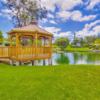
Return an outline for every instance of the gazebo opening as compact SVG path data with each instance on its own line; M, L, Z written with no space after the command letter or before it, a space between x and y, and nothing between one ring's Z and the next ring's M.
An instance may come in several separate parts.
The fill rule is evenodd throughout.
M19 38L20 44L22 46L33 46L34 40L35 39L31 36L23 36Z

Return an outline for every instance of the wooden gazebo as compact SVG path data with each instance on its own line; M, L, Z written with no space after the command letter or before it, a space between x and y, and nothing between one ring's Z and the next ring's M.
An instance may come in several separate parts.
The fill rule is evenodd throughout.
M35 24L33 24L19 28L16 28L12 30L8 33L9 37L10 46L6 47L0 47L0 57L9 58L11 63L13 63L15 61L19 62L21 65L21 62L25 62L30 61L34 62L34 60L38 60L43 59L41 60L49 59L51 58L52 52L52 39L53 35L45 30L39 27Z

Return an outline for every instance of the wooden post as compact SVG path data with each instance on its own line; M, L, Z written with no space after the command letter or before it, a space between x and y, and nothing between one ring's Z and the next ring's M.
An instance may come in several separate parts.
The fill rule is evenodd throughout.
M13 65L13 60L10 60L10 65Z
M20 46L19 45L19 36L16 32L16 47Z
M12 46L11 41L12 43L12 37L13 36L9 35L10 47Z
M33 59L31 62L32 62L32 66L36 65L35 64Z
M10 65L15 66L14 61L15 60L10 60Z
M45 66L46 65L45 58L43 61L43 65Z
M36 43L35 44L35 59L37 56L37 44L38 38L38 34L36 32L35 39Z
M52 56L52 38L51 36L49 42L50 40L50 56Z
M8 53L9 59L11 56L11 47L10 49L11 45L11 36L9 36L10 46L9 44Z
M48 65L52 66L52 59L48 59Z
M22 62L20 60L19 63L20 67L22 64Z

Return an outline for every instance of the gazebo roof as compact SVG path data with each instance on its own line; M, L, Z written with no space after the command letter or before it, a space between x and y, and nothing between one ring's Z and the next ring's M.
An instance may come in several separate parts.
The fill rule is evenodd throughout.
M33 24L30 24L32 25L28 25L23 27L13 29L9 32L8 33L8 34L15 33L26 33L26 32L30 33L34 32L32 33L39 32L37 33L48 35L53 36L53 34L41 28L37 25Z

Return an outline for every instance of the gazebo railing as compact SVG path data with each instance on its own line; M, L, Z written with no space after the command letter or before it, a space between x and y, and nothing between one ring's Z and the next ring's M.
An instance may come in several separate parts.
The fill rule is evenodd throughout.
M29 46L25 47L19 46L21 47L10 47L9 52L10 50L9 56L13 59L14 58L22 61L25 60L29 60L40 59L44 59L52 57L51 56L51 47L37 47L37 48L33 46Z
M0 47L0 58L9 58L23 61L26 60L42 59L46 59L51 57L52 52L51 47L44 47L46 46L42 47L37 47L37 48L33 46L29 46L25 47L19 46L20 47L10 46L12 47L8 46L10 47Z
M8 58L9 56L9 47L0 47L0 58Z

